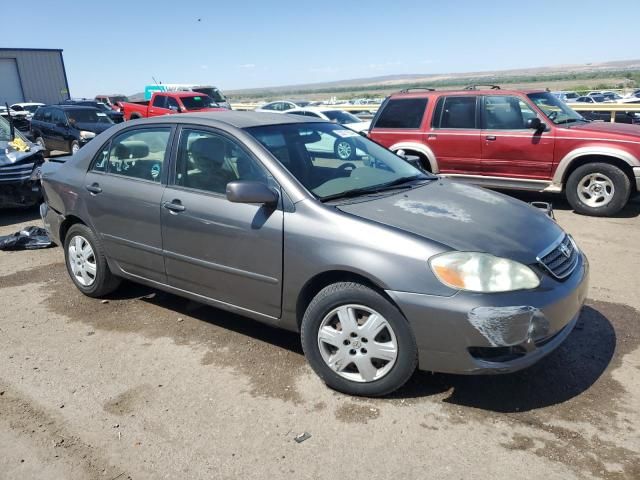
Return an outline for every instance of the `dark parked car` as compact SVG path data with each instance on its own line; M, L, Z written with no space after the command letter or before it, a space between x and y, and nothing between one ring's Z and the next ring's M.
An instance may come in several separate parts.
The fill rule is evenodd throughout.
M571 237L538 209L507 196L423 173L381 146L337 124L288 115L228 111L158 117L116 125L63 164L43 166L42 183L46 202L40 212L53 241L63 246L67 269L78 290L94 298L111 293L122 277L300 333L305 355L315 371L330 387L355 395L384 395L403 385L416 369L462 373L503 373L527 367L557 348L574 328L587 292L588 262ZM352 138L363 155L361 162L344 161L335 156L314 157L312 146L324 137Z
M114 124L107 115L95 108L71 105L44 106L37 110L31 122L31 135L35 142L43 147L47 151L57 150L59 151L75 153L98 134L109 128Z
M17 129L12 130L9 123L0 115L0 208L9 207L32 206L38 203L41 197L39 182L34 174L43 162L44 158L39 147L30 143Z
M120 111L116 111L109 107L104 103L93 100L75 100L71 99L60 103L66 105L76 105L81 106L92 107L97 109L104 113L115 123L120 123L124 121L124 115Z

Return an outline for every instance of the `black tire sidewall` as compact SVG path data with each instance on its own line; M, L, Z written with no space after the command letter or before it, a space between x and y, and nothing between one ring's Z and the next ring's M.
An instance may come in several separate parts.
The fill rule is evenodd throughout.
M99 297L112 290L110 285L112 281L110 272L101 246L95 235L91 229L85 225L81 224L76 224L71 227L65 236L64 247L65 264L68 273L75 286L84 294L91 297ZM84 237L90 244L93 250L96 263L96 275L95 280L91 286L83 286L77 282L69 264L69 255L68 251L71 241L78 235Z
M364 285L353 283L337 283L324 288L312 301L304 315L301 331L302 346L306 357L312 368L329 387L347 394L362 396L382 396L390 393L404 385L414 372L417 365L417 348L415 338L408 322L395 306L380 294ZM333 309L344 304L359 304L373 309L383 315L392 327L398 343L398 356L395 364L389 373L379 380L367 383L354 382L341 377L327 366L321 355L317 340L317 333L324 317Z
M630 195L631 189L631 185L628 177L621 169L613 165L605 163L594 163L581 166L572 172L567 182L566 189L566 196L568 201L574 210L579 213L592 216L610 216L615 214L621 210L626 204ZM611 179L614 185L615 192L614 197L606 206L600 207L591 207L583 203L580 199L577 193L577 188L580 181L587 175L593 173L601 173Z

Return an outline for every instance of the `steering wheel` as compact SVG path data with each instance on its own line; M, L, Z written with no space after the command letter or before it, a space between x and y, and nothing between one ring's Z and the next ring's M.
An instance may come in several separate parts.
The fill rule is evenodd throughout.
M550 120L552 121L557 117L558 113L557 111L552 111L547 115L549 119Z
M356 165L350 162L349 162L342 164L338 169L340 173L344 173L349 172L349 173L356 169Z

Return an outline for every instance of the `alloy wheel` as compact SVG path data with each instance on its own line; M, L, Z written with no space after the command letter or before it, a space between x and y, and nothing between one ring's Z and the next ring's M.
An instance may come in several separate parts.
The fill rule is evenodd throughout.
M578 196L583 203L590 207L601 207L610 203L614 197L615 189L613 181L606 175L599 173L590 173L582 178L578 183L577 190Z

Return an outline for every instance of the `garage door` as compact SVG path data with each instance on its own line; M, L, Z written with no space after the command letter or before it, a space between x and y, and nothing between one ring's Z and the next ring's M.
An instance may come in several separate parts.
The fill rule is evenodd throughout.
M12 58L0 58L0 104L4 105L5 102L11 104L24 101L22 89L17 67L16 60Z

